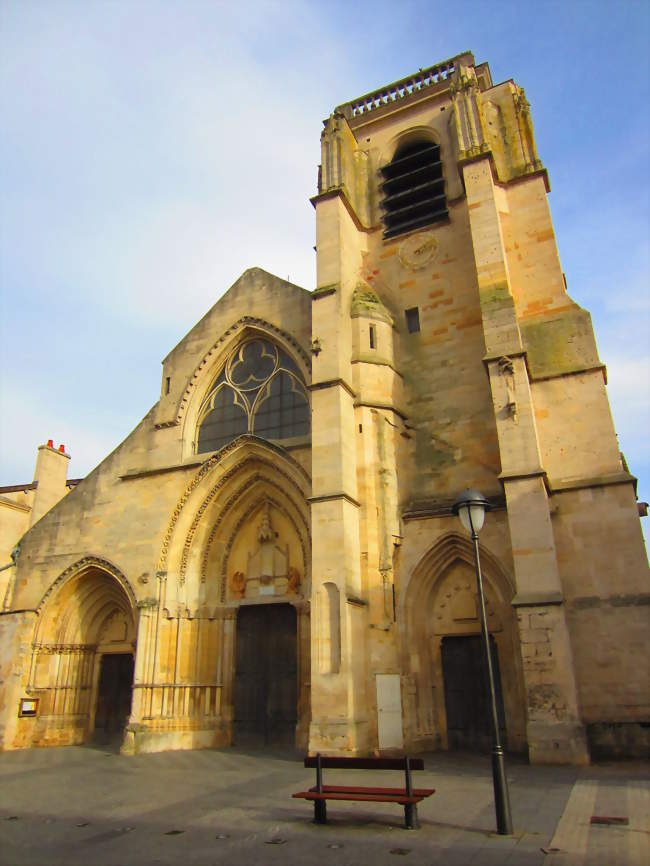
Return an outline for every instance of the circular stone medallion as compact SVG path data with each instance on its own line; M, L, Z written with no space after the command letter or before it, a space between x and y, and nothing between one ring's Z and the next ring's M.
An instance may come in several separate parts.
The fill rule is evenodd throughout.
M422 232L410 236L404 240L399 249L398 255L403 266L411 270L416 270L424 267L435 260L438 253L438 242L432 232Z

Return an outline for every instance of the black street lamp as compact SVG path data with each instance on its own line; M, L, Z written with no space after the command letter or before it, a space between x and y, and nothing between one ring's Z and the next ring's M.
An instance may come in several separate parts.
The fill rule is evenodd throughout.
M473 540L482 635L483 639L488 673L492 718L492 764L497 830L500 835L513 835L508 787L505 771L503 750L500 739L493 669L486 615L484 592L479 553L478 534L483 525L485 514L492 507L482 494L474 490L467 490L458 497L452 509L454 514L458 515L464 528L470 533Z

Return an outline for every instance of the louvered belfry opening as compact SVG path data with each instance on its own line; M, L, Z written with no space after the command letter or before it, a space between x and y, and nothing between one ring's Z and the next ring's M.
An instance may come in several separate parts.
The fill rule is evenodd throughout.
M383 206L384 238L389 238L430 224L444 218L448 215L444 190L444 181L439 145L430 141L422 141L401 147L391 162L380 170L384 179L381 186L384 193Z

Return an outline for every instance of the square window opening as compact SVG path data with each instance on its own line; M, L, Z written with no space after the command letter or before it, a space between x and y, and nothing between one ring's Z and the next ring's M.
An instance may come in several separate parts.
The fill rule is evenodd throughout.
M405 309L405 314L407 329L409 333L415 333L420 332L420 325L419 308L417 307Z

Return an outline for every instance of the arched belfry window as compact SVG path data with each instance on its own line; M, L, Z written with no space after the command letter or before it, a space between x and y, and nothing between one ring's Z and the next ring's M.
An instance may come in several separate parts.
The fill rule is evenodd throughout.
M398 148L391 162L380 170L382 175L384 238L389 238L430 224L446 217L448 213L444 188L444 180L439 145L431 141L420 141L416 143L410 143Z
M282 441L308 435L310 428L310 408L306 389L298 367L288 354L272 342L259 338L254 338L238 346L228 358L212 384L199 410L196 441L197 453L217 450L244 433L252 433L267 440Z

